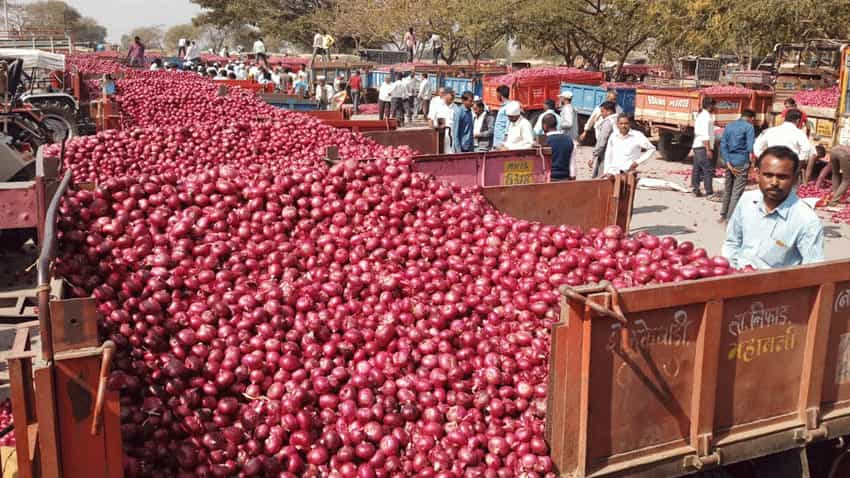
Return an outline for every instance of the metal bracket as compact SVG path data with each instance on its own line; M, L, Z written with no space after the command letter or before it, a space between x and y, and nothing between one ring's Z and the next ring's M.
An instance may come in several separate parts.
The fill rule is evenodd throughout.
M701 456L695 455L688 455L683 458L683 467L686 469L700 471L713 468L721 465L722 461L720 451L718 450L709 455Z
M794 439L799 442L807 444L818 441L821 441L829 437L829 433L828 428L823 425L814 429L798 429L794 431Z

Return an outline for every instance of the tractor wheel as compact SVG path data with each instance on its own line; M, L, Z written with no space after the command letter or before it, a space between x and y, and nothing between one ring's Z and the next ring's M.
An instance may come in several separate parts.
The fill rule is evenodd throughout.
M70 139L79 135L77 125L77 120L76 115L71 105L65 102L47 99L38 101L32 104L40 110L44 118L45 125L53 134L53 142L58 143L66 139Z
M673 143L673 134L668 132L661 132L658 144L658 150L664 160L669 161L683 161L687 156L690 147L681 143Z

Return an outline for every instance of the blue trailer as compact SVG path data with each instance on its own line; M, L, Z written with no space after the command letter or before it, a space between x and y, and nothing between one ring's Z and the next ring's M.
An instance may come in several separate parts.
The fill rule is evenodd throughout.
M386 71L371 71L366 78L367 79L365 87L370 88L378 89L385 79L390 73ZM434 91L440 86L438 75L429 73L429 80ZM420 76L420 73L416 74Z
M314 111L318 109L318 103L314 100L310 98L305 98L294 95L288 95L277 93L260 93L259 95L263 101L277 108L298 111Z
M578 114L587 115L589 116L595 108L605 101L606 97L606 89L601 86L594 86L570 83L561 83L560 92L571 91L573 94L572 104ZM626 114L633 115L635 111L635 107L636 87L616 87L617 95L617 103Z
M458 97L465 91L471 91L475 95L482 98L483 92L483 83L480 81L476 81L472 78L463 78L445 77L441 86L452 89Z

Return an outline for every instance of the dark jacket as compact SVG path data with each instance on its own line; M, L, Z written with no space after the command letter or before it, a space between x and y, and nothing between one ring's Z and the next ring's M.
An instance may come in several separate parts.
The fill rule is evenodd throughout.
M478 142L476 149L480 151L488 151L491 149L493 142L493 138L495 119L495 115L490 112L485 111L483 114L485 118L482 125L479 137L474 139ZM475 119L473 116L473 127Z
M552 179L566 179L571 177L570 172L570 167L572 159L574 147L573 139L568 134L558 133L545 136L547 145L552 148L552 168L551 175Z

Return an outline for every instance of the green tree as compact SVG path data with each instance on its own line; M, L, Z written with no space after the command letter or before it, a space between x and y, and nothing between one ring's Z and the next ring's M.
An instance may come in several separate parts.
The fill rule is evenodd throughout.
M76 41L83 42L102 43L108 31L94 19L89 17L83 17L78 10L63 1L49 0L10 6L10 23L15 29L26 30L54 30L70 32L75 37Z

